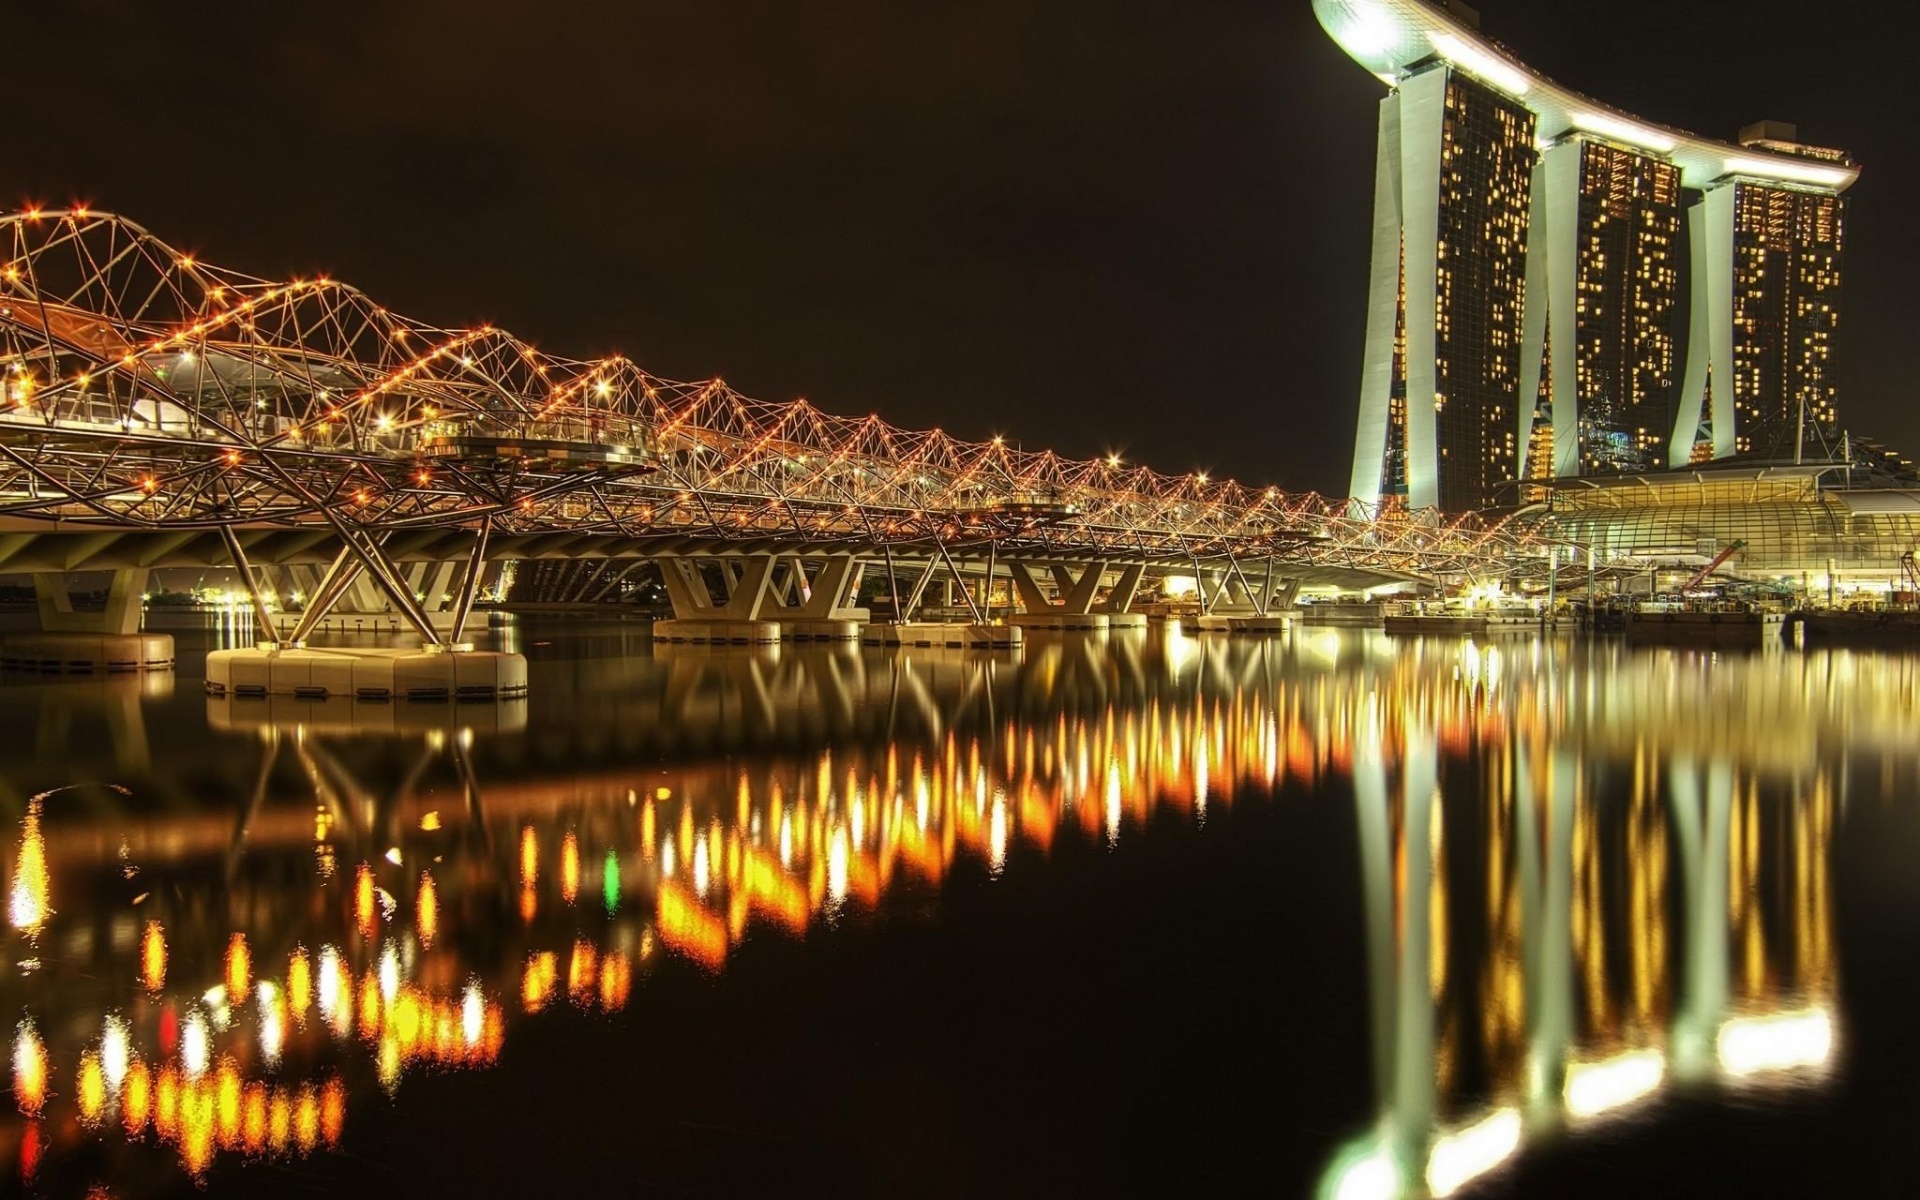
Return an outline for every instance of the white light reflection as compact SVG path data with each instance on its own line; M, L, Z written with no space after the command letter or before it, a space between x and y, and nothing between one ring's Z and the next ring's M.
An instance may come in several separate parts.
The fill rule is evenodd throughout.
M1618 1109L1645 1097L1658 1089L1665 1076L1665 1060L1660 1051L1651 1049L1625 1053L1606 1060L1570 1063L1567 1067L1563 1094L1567 1112L1574 1119L1587 1119Z
M835 828L829 846L827 881L829 894L835 905L845 900L848 890L849 868L849 848L844 829Z
M226 989L223 985L214 987L203 994L202 1000L206 1007L209 1024L214 1031L224 1031L230 1026L232 1016ZM244 995L240 998L244 1003Z
M317 1004L323 1019L331 1020L339 1001L340 958L337 949L330 945L323 947L319 956L319 975L317 983Z
M1106 772L1105 795L1105 817L1106 833L1109 847L1116 845L1122 816L1122 798L1120 774L1117 762L1110 761Z
M1382 1149L1352 1161L1341 1174L1331 1193L1331 1200L1399 1200L1402 1194L1400 1173L1390 1154Z
M1004 869L1007 851L1008 835L1008 819L1004 791L995 789L989 819L989 866L991 875L998 877Z
M1833 1053L1834 1033L1831 1014L1823 1008L1770 1016L1729 1019L1722 1027L1717 1038L1717 1054L1722 1069L1732 1076L1742 1077L1764 1072L1824 1066Z
M284 1040L283 1020L275 988L270 984L263 981L256 992L259 1011L259 1037L263 1058L269 1066L278 1066Z
M471 1046L478 1043L483 1032L484 1002L480 986L477 980L470 980L464 992L462 1003L461 1024L463 1040L466 1045Z
M389 940L383 948L379 962L378 970L379 988L383 1002L390 1004L398 991L400 980L400 966L397 948L393 942Z
M1429 1157L1426 1172L1427 1186L1434 1197L1444 1197L1502 1164L1517 1150L1521 1140L1522 1120L1517 1110L1503 1107L1473 1125L1437 1137Z
M204 1014L196 1009L187 1016L182 1025L181 1038L181 1060L184 1073L189 1080L198 1079L207 1070L210 1049L208 1025Z
M125 1017L115 1014L106 1019L102 1036L100 1056L105 1080L110 1094L118 1094L128 1069L130 1058L129 1027Z
M1209 793L1209 785L1208 742L1205 734L1202 733L1195 738L1193 768L1196 813L1204 819Z

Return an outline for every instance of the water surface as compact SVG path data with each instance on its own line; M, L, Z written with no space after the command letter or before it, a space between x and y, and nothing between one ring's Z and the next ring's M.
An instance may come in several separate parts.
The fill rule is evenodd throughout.
M1275 641L1161 636L1036 639L1022 654L652 648L644 623L546 622L493 631L531 659L532 700L494 707L207 699L198 664L225 630L181 631L179 676L83 681L9 677L0 688L0 792L8 926L0 945L0 1008L12 1021L12 1111L0 1119L0 1163L12 1185L34 1194L740 1194L1184 1194L1244 1189L1358 1199L1447 1194L1790 1193L1894 1185L1912 1124L1915 791L1920 658L1832 651L1723 655L1569 642L1476 644L1307 629Z

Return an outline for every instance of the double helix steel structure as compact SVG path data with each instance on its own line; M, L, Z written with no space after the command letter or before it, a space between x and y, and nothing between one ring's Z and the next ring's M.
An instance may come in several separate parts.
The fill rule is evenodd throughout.
M81 209L0 215L0 538L29 536L32 522L58 522L63 533L144 534L146 565L168 565L165 546L212 537L242 566L242 542L274 561L322 545L394 591L397 548L464 538L473 560L569 554L624 557L753 553L898 555L924 562L964 555L1194 569L1251 560L1403 578L1496 574L1542 553L1524 533L1472 518L1357 513L1348 502L1194 475L1168 475L1114 458L1080 460L827 413L804 400L773 404L744 397L720 381L662 380L620 356L583 361L551 356L493 326L450 330L404 317L337 279L264 280L198 260L120 215Z

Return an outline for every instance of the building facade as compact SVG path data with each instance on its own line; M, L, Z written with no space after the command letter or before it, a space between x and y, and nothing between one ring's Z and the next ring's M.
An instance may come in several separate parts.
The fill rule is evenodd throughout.
M1745 454L1792 458L1815 444L1832 441L1838 423L1832 353L1839 320L1846 199L1835 192L1737 176L1708 187L1689 212L1695 294L1688 366L1670 465ZM1811 156L1833 153L1799 147Z
M1528 449L1519 478L1534 479L1643 470L1664 464L1673 420L1672 399L1677 367L1672 317L1677 293L1681 186L1677 168L1653 154L1577 131L1558 139L1542 152L1533 187L1522 392L1535 400L1520 413L1519 439Z
M1368 319L1350 495L1363 507L1467 511L1521 500L1521 481L1645 471L1738 454L1790 454L1800 431L1828 432L1836 419L1832 352L1838 321L1844 199L1859 170L1842 153L1799 145L1790 126L1751 126L1736 144L1700 138L1615 111L1537 75L1480 35L1473 10L1441 0L1313 0L1328 34L1390 88L1380 107ZM1688 351L1682 373L1676 343L1683 237L1689 250Z
M1408 507L1479 506L1491 487L1512 476L1517 449L1513 421L1519 396L1519 357L1529 198L1535 154L1532 113L1464 73L1437 65L1409 79L1381 102L1374 239L1361 429L1365 447L1356 454L1354 486Z

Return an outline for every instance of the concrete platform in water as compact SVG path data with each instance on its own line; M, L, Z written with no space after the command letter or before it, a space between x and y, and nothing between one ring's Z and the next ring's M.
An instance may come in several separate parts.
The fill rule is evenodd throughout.
M864 622L853 620L821 619L792 619L779 621L782 640L798 642L854 642L860 639Z
M865 646L931 647L973 649L1003 649L1020 647L1025 639L1022 628L1012 625L1004 626L951 623L908 622L896 624L871 623L862 631L861 640Z
M1182 620L1182 630L1195 633L1217 633L1254 636L1271 636L1285 633L1290 626L1291 618L1288 614L1248 615L1211 614L1187 617Z
M210 695L206 698L208 726L213 729L239 731L302 728L309 732L352 736L474 732L488 734L519 732L527 726L528 705L518 698L490 703L475 701L456 704L410 704L342 697L311 699L294 696L239 697L231 695Z
M246 697L291 696L312 700L343 697L365 700L493 700L525 697L528 689L526 660L518 654L474 650L363 648L256 648L216 650L208 654L206 688L209 695Z
M1039 632L1104 632L1112 628L1111 614L1101 613L1075 614L1060 612L1024 612L1012 614L1008 619L1009 626Z
M756 644L776 644L782 641L782 626L780 622L764 620L691 619L675 618L654 621L652 628L652 639L656 642L745 645Z
M173 670L175 663L175 642L170 634L144 632L120 634L18 632L0 636L0 667L11 670L32 671L48 674L86 674L129 673Z

